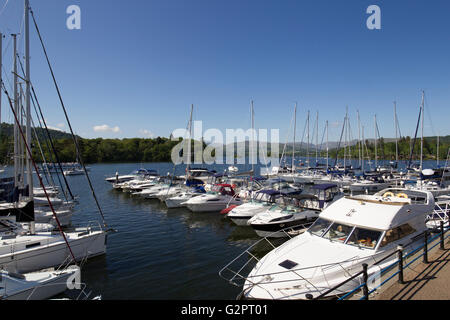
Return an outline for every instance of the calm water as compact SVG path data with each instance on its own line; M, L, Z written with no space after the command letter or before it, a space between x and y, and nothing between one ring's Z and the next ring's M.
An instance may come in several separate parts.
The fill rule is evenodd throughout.
M105 164L91 165L90 176L107 222L108 226L119 231L108 236L107 252L105 256L94 258L87 262L82 271L82 281L88 284L95 294L101 294L104 299L235 299L240 289L231 285L217 275L219 270L260 238L248 227L238 227L218 213L193 213L186 209L168 209L158 200L146 200L113 190L110 184L104 181L105 177L114 176L115 172L126 174L140 167L156 169L162 175L173 171L173 165L168 163L150 164ZM84 176L68 176L73 193L81 197L73 216L73 225L83 225L90 221L100 221L100 217ZM179 166L175 174L184 174L184 167ZM215 169L219 172L228 167L216 165ZM238 166L242 170L249 170L243 166Z

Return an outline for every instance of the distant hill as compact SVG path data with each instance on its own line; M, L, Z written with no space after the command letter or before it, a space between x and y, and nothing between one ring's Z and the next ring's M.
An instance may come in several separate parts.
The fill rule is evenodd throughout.
M3 123L1 123L0 130L0 134L7 137L13 137L14 135L14 128L13 124ZM52 138L53 139L57 140L59 139L63 139L72 138L71 134L63 131L57 130L49 129L50 134ZM36 132L39 137L39 139L47 139L47 134L45 130L46 129L36 128ZM32 132L33 139L35 137L34 132Z

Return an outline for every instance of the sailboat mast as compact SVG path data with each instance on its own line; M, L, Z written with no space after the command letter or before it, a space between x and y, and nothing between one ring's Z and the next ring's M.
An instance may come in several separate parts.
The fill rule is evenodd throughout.
M364 164L364 148L365 144L364 135L364 126L362 126L362 143L363 141L361 148L362 146L362 162L361 164L363 174L365 169Z
M376 114L374 117L374 129L375 137L374 135L375 139L375 171L377 171L377 165L378 167L377 162L377 125Z
M2 69L2 58L3 50L2 45L3 39L3 35L0 31L0 126L1 126L1 116L2 98L2 93L1 95L2 89ZM1 127L0 127L0 131L1 131Z
M251 118L252 132L251 151L251 162L252 164L251 169L252 173L252 177L254 176L254 172L255 156L255 147L254 124L254 102L252 99L251 104ZM253 178L252 180L252 186L253 184Z
M397 118L396 105L396 101L394 101L394 115L395 133L395 138L396 156L396 162L398 165L398 133Z
M31 81L30 74L30 50L29 27L29 15L30 9L29 0L25 0L25 71L26 87L25 96L26 118L26 138L27 144L31 149L31 116L30 93L31 88L30 81ZM27 151L26 154L26 159L27 179L29 198L33 202L33 180L32 173L33 175L31 156ZM33 234L35 231L34 221L30 223L30 232Z
M297 102L295 103L294 114L294 130L293 137L294 135L293 143L293 147L292 162L291 169L292 167L292 172L296 171L295 170L295 158L296 140L296 129L297 111Z
M14 111L16 115L19 115L18 108L18 88L17 65L17 35L12 33L13 43L13 73L14 107ZM14 125L14 172L15 186L18 187L20 182L19 179L19 159L18 126L17 122L15 120Z
M315 145L316 153L316 165L317 167L318 159L318 125L319 113L317 110L316 115L316 139L315 143L316 147Z
M328 119L326 122L326 161L327 171L329 167L329 134Z
M310 112L308 109L307 118L307 158L308 168L310 168L309 157L309 148L310 140L309 127L310 123L309 125L310 119Z
M359 110L357 110L357 114L358 128L358 151L359 163L359 167L363 166L362 165L361 152L361 132L360 117Z
M424 91L422 91L422 102L421 106L422 110L421 127L421 146L420 163L420 170L422 173L423 167L423 154L424 136Z
M189 170L192 157L191 152L191 147L192 129L192 122L193 110L194 106L192 103L191 108L189 122L188 128L189 127L188 132L189 130L188 139L188 154L186 163L187 163L186 175L188 176L189 174Z

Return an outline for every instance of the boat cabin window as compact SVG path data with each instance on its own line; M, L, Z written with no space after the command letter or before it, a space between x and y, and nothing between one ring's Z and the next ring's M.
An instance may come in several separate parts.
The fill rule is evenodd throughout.
M332 223L331 221L320 218L318 218L313 225L309 228L308 232L314 235L321 237L324 233L329 227Z
M380 247L383 247L391 243L401 239L408 235L413 233L417 231L408 224L405 224L390 230L386 231L386 233L381 243Z
M376 246L381 235L381 231L370 230L357 227L356 227L350 236L347 242L347 244L365 248L374 249L375 249Z
M343 224L335 223L334 223L325 234L323 237L330 240L344 243L347 238L351 232L353 228L352 226L348 226Z

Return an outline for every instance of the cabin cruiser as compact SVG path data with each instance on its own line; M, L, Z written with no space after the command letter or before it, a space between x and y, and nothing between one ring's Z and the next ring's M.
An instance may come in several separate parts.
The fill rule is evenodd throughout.
M51 298L68 290L68 284L71 278L75 278L77 273L81 273L79 267L75 266L70 266L62 270L51 270L27 273L23 274L14 273L0 270L1 287L0 288L0 300L42 300Z
M180 176L180 178L189 179L197 179L203 181L203 183L207 183L211 178L215 176L216 172L215 170L210 171L210 170L203 168L189 168L187 171L185 176Z
M202 186L196 186L194 187L193 187L189 190L182 192L176 195L166 199L164 201L168 209L175 208L179 208L187 206L184 203L188 201L190 199L194 197L196 197L207 192L205 190Z
M390 182L386 182L384 179L379 176L375 175L371 175L363 178L354 182L348 186L350 193L354 195L357 194L373 194L384 189L388 188L391 184Z
M300 193L282 194L282 203L273 204L270 208L257 214L248 220L247 224L251 226L259 236L264 237L276 238L287 237L289 232L300 232L306 230L306 226L308 226L315 220L316 220L319 214L317 211L309 210L305 210L299 207L299 202L296 196L300 196Z
M154 176L158 176L157 171L155 170L150 170L141 168L141 169L136 170L127 175L119 175L117 171L116 174L114 177L112 177L107 178L104 180L113 184L116 183L121 183L135 179L138 177L143 176L148 176L152 177Z
M206 194L197 196L192 198L187 201L182 203L190 210L194 212L207 212L220 211L226 208L230 205L239 205L244 202L235 194L233 187L229 184L217 184Z
M232 210L228 212L227 217L231 219L231 221L240 226L247 226L248 220L257 214L266 210L279 199L282 195L281 191L270 189L266 189L257 191L252 199L245 203L238 206L235 206Z
M343 198L343 193L339 191L339 187L335 184L332 184L317 184L312 186L309 193L305 193L301 196L296 198L299 200L299 206L304 209L314 210L318 211L322 211L332 203L338 199Z
M375 276L379 271L397 261L396 255L385 258L397 250L398 245L403 245L406 254L423 244L423 232L427 229L424 217L434 209L435 203L434 198L430 192L400 188L389 188L373 195L346 196L338 200L321 212L314 224L305 232L289 240L270 252L257 262L252 271L244 279L242 297L249 299L309 299L317 297L361 271L364 263L368 264L368 278ZM361 284L361 277L356 277L329 294L326 298L332 298L350 292ZM235 259L219 273L224 276L234 266Z

